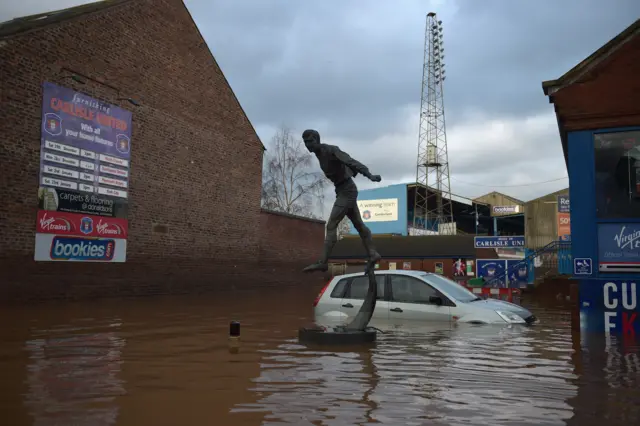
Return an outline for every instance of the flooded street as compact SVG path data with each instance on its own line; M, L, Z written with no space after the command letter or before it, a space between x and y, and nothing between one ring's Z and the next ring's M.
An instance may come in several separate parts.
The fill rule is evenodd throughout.
M297 344L297 328L311 322L311 304L316 292L298 288L281 294L245 293L47 304L2 309L0 417L5 425L155 425L351 425L373 423L400 425L594 425L640 425L640 360L636 341L572 334L569 310L524 301L542 322L531 328L420 326L413 324L373 324L384 330L375 346L321 350ZM239 353L230 353L228 346L228 323L233 319L242 323L242 339Z

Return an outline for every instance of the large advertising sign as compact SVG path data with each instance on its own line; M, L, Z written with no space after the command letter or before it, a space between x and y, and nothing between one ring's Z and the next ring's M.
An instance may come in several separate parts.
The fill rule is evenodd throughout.
M364 200L358 201L358 205L362 218L364 222L389 222L398 220L398 198L392 198L390 199Z
M570 200L568 195L561 195L557 197L557 229L558 239L561 241L571 241L570 213Z
M124 262L126 258L126 242L128 231L128 205L129 191L132 114L128 111L66 88L45 81L43 85L43 102L40 167L35 256L35 261L87 261Z
M605 272L635 272L640 271L640 223L600 223L598 226L598 250L599 270Z

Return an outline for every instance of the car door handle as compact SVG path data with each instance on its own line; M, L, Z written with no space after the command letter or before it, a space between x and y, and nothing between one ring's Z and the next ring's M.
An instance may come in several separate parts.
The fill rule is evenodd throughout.
M402 312L404 311L400 308L393 308L389 310L392 312Z
M349 303L345 304L343 304L342 307L349 308L353 308L353 305Z

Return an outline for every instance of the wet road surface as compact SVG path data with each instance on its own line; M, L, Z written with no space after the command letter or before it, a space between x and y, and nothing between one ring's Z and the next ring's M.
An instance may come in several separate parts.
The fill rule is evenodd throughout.
M316 293L299 289L276 295L259 293L189 297L175 297L46 304L1 310L1 349L0 417L3 425L153 425L350 425L374 423L399 425L640 425L640 346L629 338L619 341L599 335L581 335L571 329L571 316L567 309L524 302L542 321L532 328L422 326L418 324L373 324L384 330L375 346L322 350L297 344L297 328L311 321L311 303ZM234 318L242 322L242 338L239 353L230 353L228 345L228 322Z

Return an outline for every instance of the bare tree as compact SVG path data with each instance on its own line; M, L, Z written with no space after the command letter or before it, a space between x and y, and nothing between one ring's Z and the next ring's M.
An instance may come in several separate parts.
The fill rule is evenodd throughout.
M324 174L313 170L313 157L306 149L301 141L295 139L289 128L282 126L271 140L270 146L265 154L265 162L263 168L262 201L262 208L312 218L320 218L316 211L316 206L324 202L324 189L327 182Z
M346 235L348 235L351 229L351 222L349 218L345 216L341 221L338 226L337 232L338 234L338 238L341 239Z

